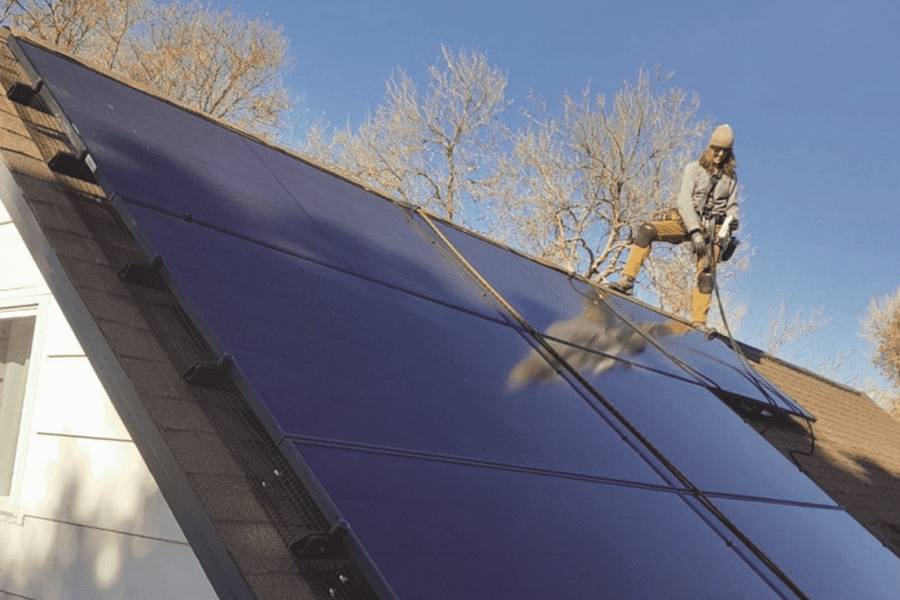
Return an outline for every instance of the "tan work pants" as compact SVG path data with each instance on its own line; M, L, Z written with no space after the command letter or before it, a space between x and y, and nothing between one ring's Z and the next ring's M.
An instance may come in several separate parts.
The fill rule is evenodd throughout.
M689 240L688 233L679 217L649 222L655 229L656 235L646 247L642 247L635 244L631 245L628 259L623 269L622 273L636 279L644 262L649 255L651 250L652 241L661 241L674 244L679 244ZM711 303L712 287L712 274L719 257L720 247L714 243L711 259L705 254L697 256L697 276L692 297L692 322L705 324ZM710 234L715 235L715 231Z

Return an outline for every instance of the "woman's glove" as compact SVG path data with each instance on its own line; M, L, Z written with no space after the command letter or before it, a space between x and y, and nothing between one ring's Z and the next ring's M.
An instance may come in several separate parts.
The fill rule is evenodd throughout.
M693 248L694 253L699 255L705 253L706 249L706 242L703 235L698 231L694 231L691 236L692 250Z

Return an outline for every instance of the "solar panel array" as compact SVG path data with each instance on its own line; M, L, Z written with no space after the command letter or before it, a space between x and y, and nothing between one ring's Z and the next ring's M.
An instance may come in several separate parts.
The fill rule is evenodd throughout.
M729 347L635 303L616 297L458 228L423 216L283 152L25 42L23 49L98 164L101 180L151 257L159 254L191 312L230 355L260 403L257 407L313 473L322 492L333 501L399 599L536 598L895 598L900 562L746 423L720 393L781 413L812 417L740 362Z

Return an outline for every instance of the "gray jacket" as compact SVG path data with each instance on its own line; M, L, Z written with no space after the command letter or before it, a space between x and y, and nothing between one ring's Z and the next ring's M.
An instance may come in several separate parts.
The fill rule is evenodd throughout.
M688 232L701 228L701 215L731 216L738 219L738 208L736 200L736 180L726 175L721 176L710 195L710 190L712 182L710 173L699 166L699 162L695 161L688 164L685 168L680 191L677 200L677 206L679 213Z

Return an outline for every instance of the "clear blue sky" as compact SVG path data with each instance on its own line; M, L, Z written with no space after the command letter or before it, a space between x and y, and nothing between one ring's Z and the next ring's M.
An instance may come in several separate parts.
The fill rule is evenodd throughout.
M590 83L595 92L613 93L625 79L633 81L641 65L675 72L675 85L699 93L702 115L734 126L740 178L744 191L741 235L750 235L757 252L738 286L749 310L738 337L753 342L752 332L766 317L768 305L789 297L794 308L823 306L834 322L812 339L813 355L796 361L813 369L822 358L849 347L854 352L838 375L840 381L870 373L867 344L858 337L859 321L871 296L890 293L900 285L900 254L897 238L900 161L898 152L900 81L900 4L896 1L798 1L711 2L559 0L544 2L477 0L432 3L419 0L260 0L237 2L217 0L214 6L229 6L251 17L263 17L284 27L294 64L286 83L293 94L302 97L299 107L336 125L357 124L382 101L385 81L397 65L419 79L425 63L435 63L439 44L479 49L509 76L508 98L523 107L529 88L551 102Z

